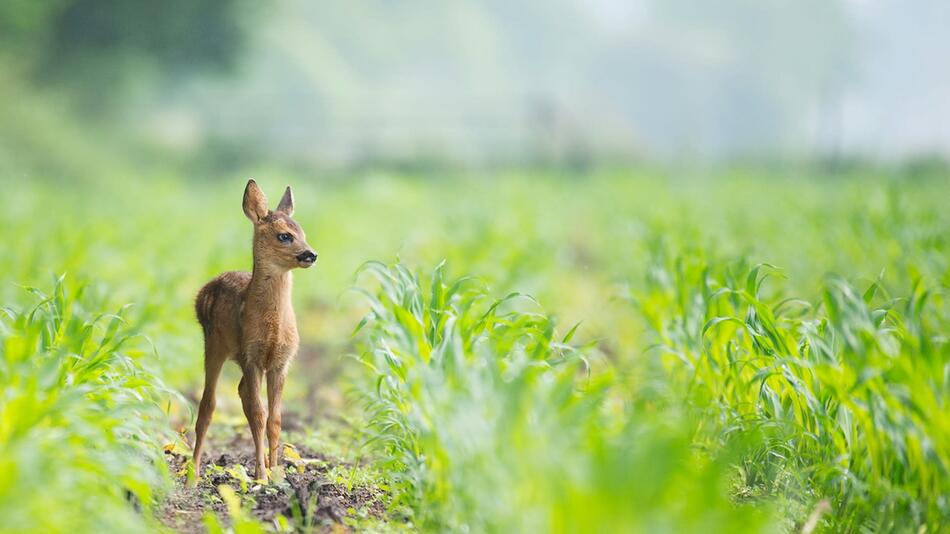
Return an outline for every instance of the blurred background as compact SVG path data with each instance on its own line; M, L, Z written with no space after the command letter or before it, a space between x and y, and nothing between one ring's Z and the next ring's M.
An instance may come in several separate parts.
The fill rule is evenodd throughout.
M815 161L843 165L858 159L888 162L943 159L950 147L950 6L940 1L811 0L795 2L645 0L428 2L399 3L379 1L315 3L293 0L261 4L242 0L177 0L165 3L80 0L31 1L11 0L0 5L0 88L3 123L0 132L0 165L28 177L39 167L72 178L83 170L69 160L70 143L124 146L127 154L188 163L195 177L231 172L261 162L311 169L350 169L381 164L415 169L442 166L546 165L576 168L632 162ZM64 124L60 138L29 128L39 120Z
M221 271L251 270L251 226L239 207L247 178L255 178L274 205L286 185L293 185L297 219L320 258L315 268L295 274L294 297L302 344L286 389L285 437L343 470L323 473L343 495L362 488L388 502L385 517L346 511L350 527L366 519L433 531L802 532L814 512L827 532L936 532L947 524L950 489L950 344L950 165L950 3L936 0L541 0L501 1L2 0L0 8L0 511L2 532L154 531L129 499L129 488L145 504L172 495L163 525L191 532L208 509L224 517L226 507L209 480L191 508L182 498L194 416L203 381L202 336L194 317L194 294ZM472 310L513 292L532 295L498 307L517 328L486 331L491 349L467 342L466 365L445 365L420 346L475 326L438 309L437 289L463 275L480 289L465 297ZM228 364L221 380L209 456L225 467L250 448L236 387L241 370ZM584 368L549 365L568 343L582 346ZM540 334L538 361L508 365L522 342ZM366 323L370 301L352 291L355 284L393 309ZM402 265L357 275L369 259ZM254 494L232 480L250 510ZM406 433L393 439L392 413ZM432 336L387 338L402 331Z

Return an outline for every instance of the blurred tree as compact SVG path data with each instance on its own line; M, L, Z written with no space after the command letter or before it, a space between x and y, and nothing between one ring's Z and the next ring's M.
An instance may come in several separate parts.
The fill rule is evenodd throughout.
M152 81L173 80L198 72L224 73L234 68L245 43L245 0L165 0L158 2L147 0L7 0L0 3L0 46L18 59L30 77L43 82L65 83L100 102L114 98L124 82L139 75Z

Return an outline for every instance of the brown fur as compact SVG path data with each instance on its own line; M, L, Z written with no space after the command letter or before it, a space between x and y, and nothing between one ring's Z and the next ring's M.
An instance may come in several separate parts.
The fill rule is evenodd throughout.
M316 256L307 244L303 230L291 217L293 210L293 197L290 187L286 189L276 211L268 211L266 199L254 180L250 180L245 189L243 205L245 214L254 223L253 272L225 272L207 283L198 293L195 303L196 315L203 329L205 341L205 384L196 422L194 456L196 474L200 475L202 445L215 408L215 388L223 364L230 359L235 360L243 371L239 392L255 445L256 453L256 478L267 479L266 467L277 465L281 419L281 397L289 363L297 352L299 341L295 316L291 303L291 268L312 266L313 262L299 259L307 255ZM260 397L261 383L266 376L268 408L266 415ZM280 242L276 236L286 233L293 237L290 243ZM264 454L265 415L269 455Z

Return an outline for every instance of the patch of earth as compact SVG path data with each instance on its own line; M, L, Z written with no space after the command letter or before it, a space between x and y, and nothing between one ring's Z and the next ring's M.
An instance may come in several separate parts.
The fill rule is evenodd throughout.
M186 484L190 454L172 449L164 453L169 469L176 480L175 488L156 510L156 517L167 527L186 534L205 532L204 516L207 511L213 512L222 524L229 524L228 510L217 489L222 485L230 486L241 498L243 508L259 521L277 530L280 515L290 524L316 532L350 530L345 525L361 518L383 519L384 515L383 493L379 488L361 485L348 486L331 480L330 472L336 467L353 467L350 463L320 453L303 446L285 445L279 468L268 485L253 479L254 465L253 445L248 437L236 435L228 441L215 443L211 438L208 451L226 451L207 455L201 479L193 486Z

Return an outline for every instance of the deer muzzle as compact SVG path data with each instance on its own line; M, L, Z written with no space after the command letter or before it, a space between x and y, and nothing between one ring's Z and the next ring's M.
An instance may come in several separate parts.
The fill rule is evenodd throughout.
M312 266L315 262L317 258L317 254L312 250L308 250L296 256L296 259L302 267L308 267Z

